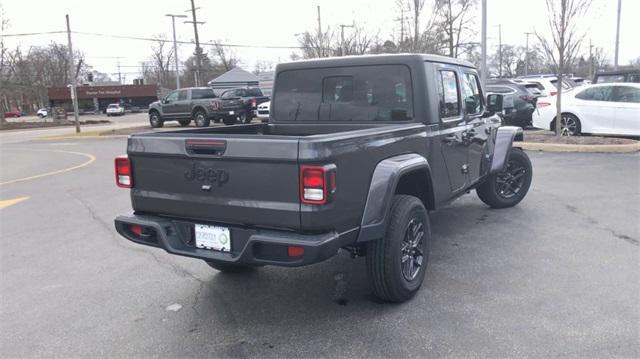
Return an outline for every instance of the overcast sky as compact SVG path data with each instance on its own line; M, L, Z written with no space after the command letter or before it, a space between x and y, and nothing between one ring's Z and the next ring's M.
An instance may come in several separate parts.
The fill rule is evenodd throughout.
M201 41L220 40L227 43L251 45L297 46L295 34L317 28L316 5L321 5L322 25L350 24L354 21L384 39L399 35L399 24L393 20L399 16L394 0L319 0L315 1L283 0L257 1L195 0L198 11L198 20L207 22L199 30ZM188 0L0 0L10 23L9 33L20 33L65 30L65 14L70 14L72 30L107 34L146 37L161 33L171 38L171 20L163 15L170 13L191 15L184 11L191 7ZM498 24L502 24L502 40L504 44L525 45L525 32L537 31L549 35L545 0L488 0L489 53L494 53L498 42ZM150 52L150 42L73 34L73 47L84 52L87 61L96 70L109 73L117 80L117 62L129 83L139 70L139 62L148 59ZM617 0L594 0L590 10L580 23L580 30L587 33L584 51L588 53L588 42L590 38L594 46L602 47L612 63L614 55L615 31ZM623 0L620 48L620 65L640 56L640 41L636 38L640 32L640 0ZM253 71L256 61L265 60L274 63L288 61L293 49L235 48L235 52L241 58L243 67ZM19 44L24 48L34 45L44 45L52 41L66 43L66 34L13 37L6 39L10 47ZM177 22L176 27L178 40L189 41L193 39L193 25ZM182 61L194 51L193 45L180 45L179 52ZM477 32L475 42L480 40L480 8L473 10L477 16ZM429 17L432 0L426 0L424 19ZM531 43L537 40L530 38Z

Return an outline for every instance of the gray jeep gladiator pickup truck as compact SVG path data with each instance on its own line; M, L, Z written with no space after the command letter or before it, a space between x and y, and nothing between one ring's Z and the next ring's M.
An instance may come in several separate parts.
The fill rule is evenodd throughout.
M215 100L217 97L212 89L207 87L197 87L195 88L184 88L172 91L159 101L154 102L150 104L148 113L150 125L155 128L163 127L165 121L178 121L181 126L188 126L192 120L195 122L196 126L205 127L211 119L216 119L219 103Z
M302 61L277 65L269 123L130 135L126 155L115 159L117 185L129 188L134 212L115 218L116 231L132 242L161 248L170 253L201 259L220 271L235 271L263 265L300 266L322 261L335 255L341 247L356 256L366 256L366 265L373 292L384 301L403 302L412 297L421 286L427 266L431 241L429 213L474 188L482 201L494 208L513 207L525 197L532 179L532 168L528 156L512 142L523 137L519 127L501 127L497 114L502 108L502 95L495 94L485 97L472 64L447 57L428 55L375 55Z

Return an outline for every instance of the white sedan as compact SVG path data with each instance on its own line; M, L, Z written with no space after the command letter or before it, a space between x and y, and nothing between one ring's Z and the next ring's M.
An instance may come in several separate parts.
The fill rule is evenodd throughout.
M121 116L125 114L125 107L119 104L115 103L113 104L109 104L106 110L107 116Z
M586 85L562 93L562 119L561 126L563 135L578 135L582 133L636 136L640 136L640 83L608 83L604 84ZM556 96L551 97L539 98L532 119L534 127L553 130L555 126L556 104Z

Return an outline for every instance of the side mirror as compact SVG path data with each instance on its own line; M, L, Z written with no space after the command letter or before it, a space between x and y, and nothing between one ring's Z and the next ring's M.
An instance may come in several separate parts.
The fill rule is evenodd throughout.
M164 99L161 99L161 103L164 104L170 103L168 102L170 101L166 98L162 98Z
M493 114L494 113L498 113L503 111L503 106L504 96L500 94L489 94L487 97L487 111Z

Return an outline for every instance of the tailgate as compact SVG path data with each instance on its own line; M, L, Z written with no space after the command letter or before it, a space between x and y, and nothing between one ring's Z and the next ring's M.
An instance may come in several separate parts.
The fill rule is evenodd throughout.
M129 139L128 154L132 164L134 184L131 193L134 211L212 222L298 230L300 226L298 180L298 141L296 137L286 138L255 135L232 135L210 135L205 138L187 134L169 136L160 134L152 136L133 136Z
M220 109L223 110L237 110L243 107L244 103L243 103L242 99L239 98L237 99L222 100L220 106L221 104Z

